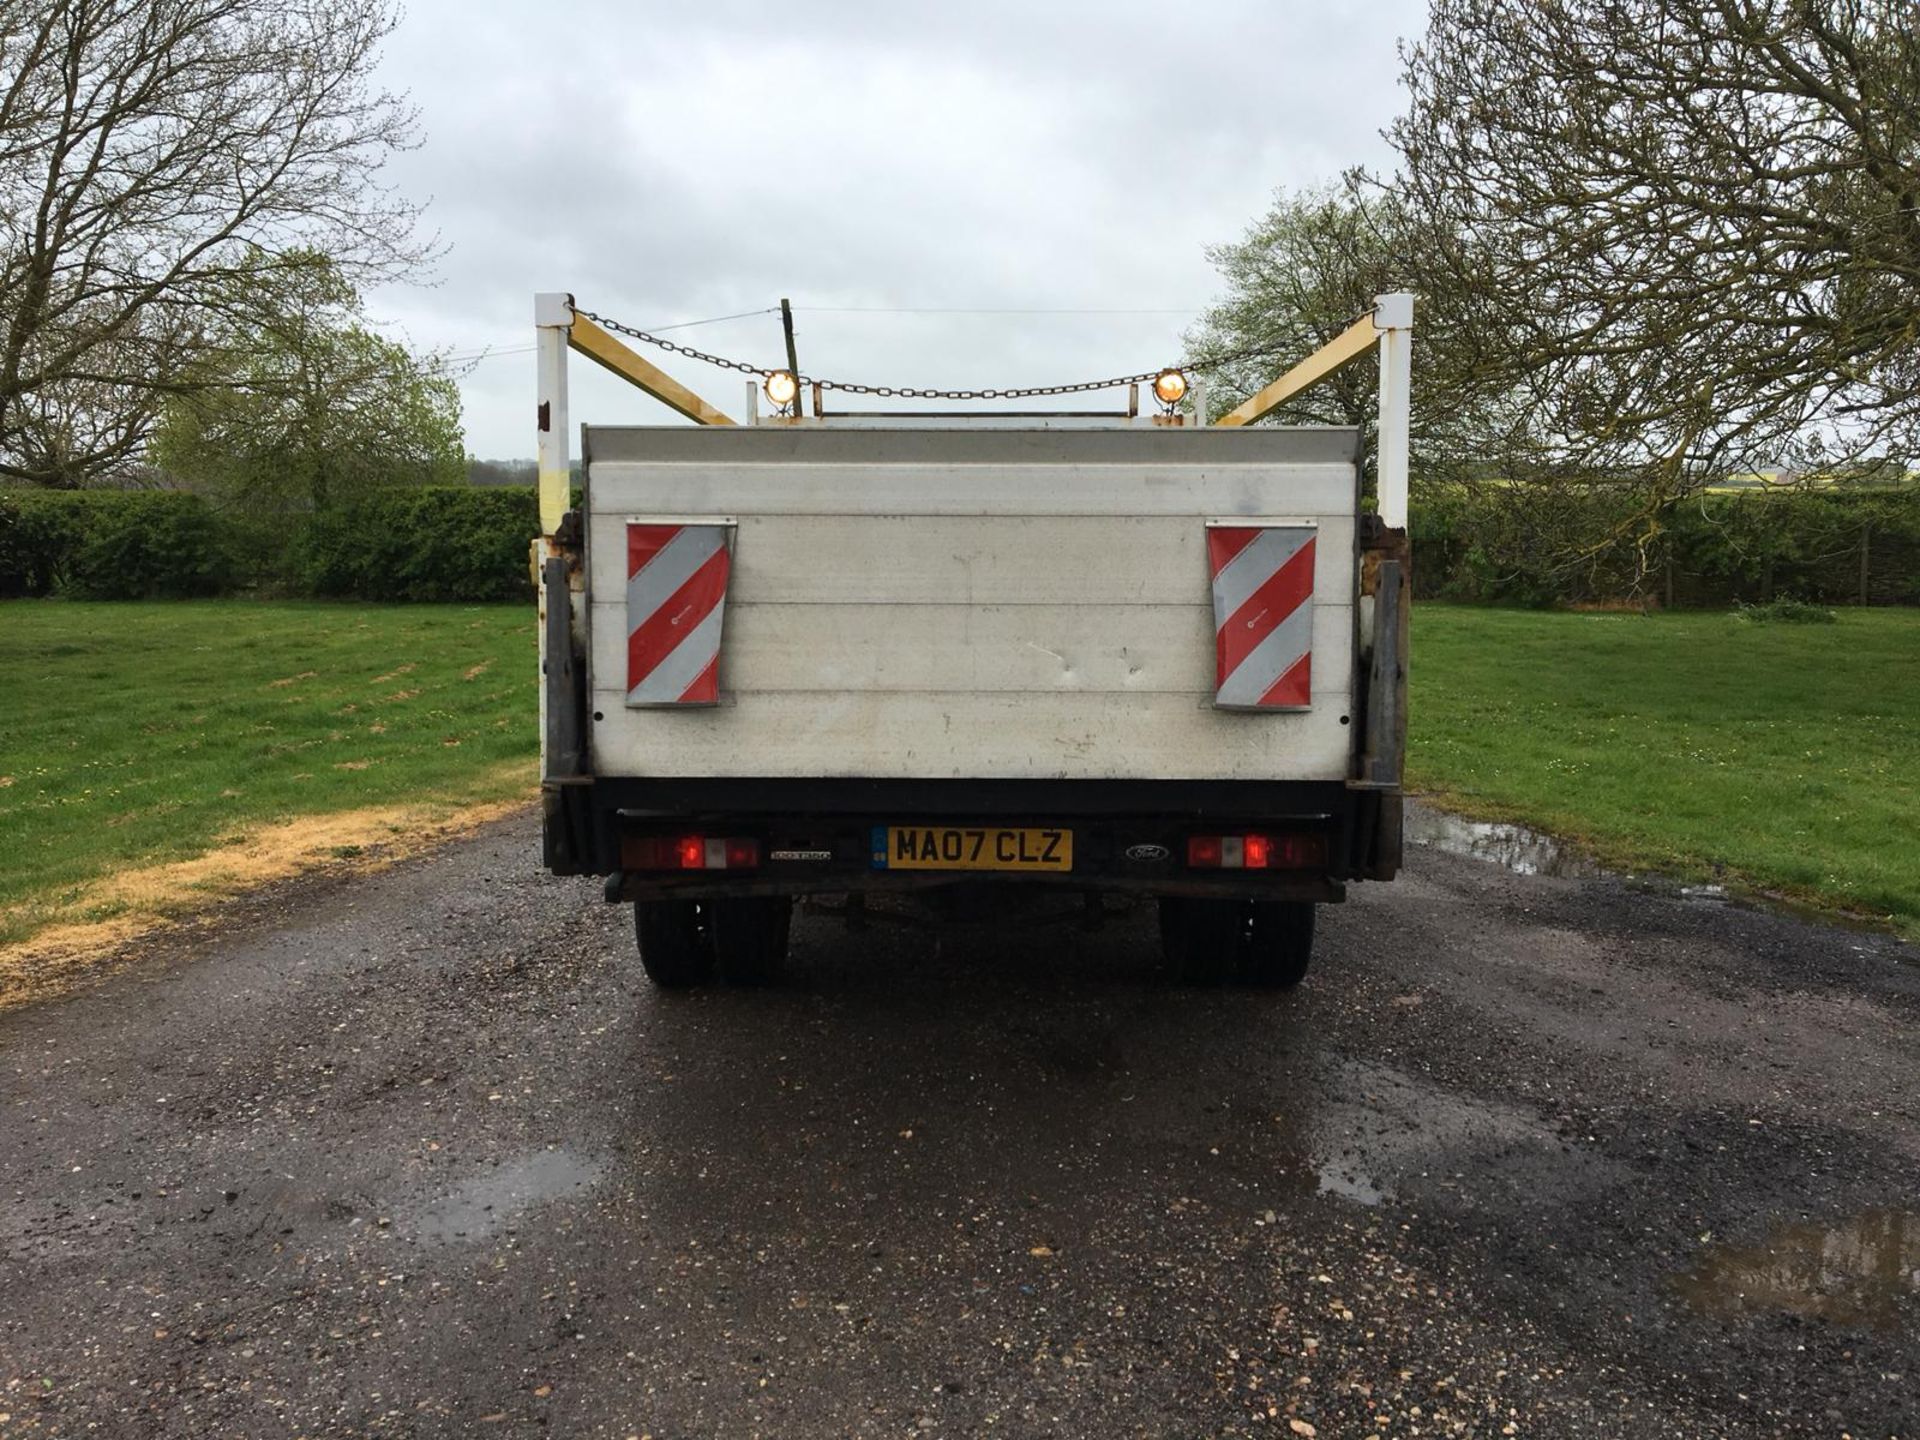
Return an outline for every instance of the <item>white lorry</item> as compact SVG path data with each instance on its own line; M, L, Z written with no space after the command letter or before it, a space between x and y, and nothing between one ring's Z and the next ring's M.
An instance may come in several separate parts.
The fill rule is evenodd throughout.
M867 415L783 414L735 423L644 360L561 294L538 297L543 538L535 544L542 607L544 858L554 872L605 875L608 899L633 903L643 967L662 986L768 980L783 960L795 897L843 897L854 916L875 893L1019 902L1021 889L1074 898L1097 919L1115 894L1157 901L1167 959L1183 981L1293 985L1308 969L1317 904L1341 900L1348 881L1391 878L1400 864L1407 627L1406 416L1411 297L1386 296L1346 334L1212 426L1183 415ZM1378 346L1382 373L1378 506L1362 506L1357 431L1245 424L1333 368ZM565 377L569 348L617 371L701 424L582 429L581 502L570 502ZM775 371L768 394L799 396L798 377Z

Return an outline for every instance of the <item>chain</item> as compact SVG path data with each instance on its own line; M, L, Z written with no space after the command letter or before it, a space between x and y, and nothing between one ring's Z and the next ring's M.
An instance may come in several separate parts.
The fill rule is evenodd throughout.
M712 354L664 338L591 311L575 307L575 313L605 328L667 351L695 360L745 374L764 377L773 372L770 369Z
M1005 388L953 389L879 385L816 378L805 374L795 377L801 386L813 385L850 394L921 400L976 401L1015 400L1087 393L1151 383L1164 371L1155 370L1097 380L1047 386ZM607 329L686 358L764 379L781 368L760 366L698 350L576 306L576 314ZM1186 371L1204 371L1289 350L1299 342L1293 337L1273 338L1236 352L1184 362L1175 368Z
M920 387L875 385L844 381L815 381L801 376L802 383L818 383L823 387L847 393L889 398L961 401L1019 399L1086 393L1150 382L1162 372L1151 371L1099 380L1049 386L966 389L940 389Z

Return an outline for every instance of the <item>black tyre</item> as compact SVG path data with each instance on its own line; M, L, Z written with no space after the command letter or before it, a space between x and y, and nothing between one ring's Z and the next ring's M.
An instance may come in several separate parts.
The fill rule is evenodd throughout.
M707 983L714 975L715 953L702 903L688 900L637 901L634 907L636 935L642 965L651 982L663 988L680 989Z
M1177 981L1186 985L1219 986L1238 978L1245 904L1236 901L1188 897L1163 897L1159 902L1160 927L1164 956Z
M720 976L729 983L744 985L767 985L778 979L788 953L792 910L791 896L724 898L711 903L713 949Z
M1308 972L1314 944L1316 905L1305 900L1249 903L1241 975L1248 984L1269 988L1290 988L1299 984Z

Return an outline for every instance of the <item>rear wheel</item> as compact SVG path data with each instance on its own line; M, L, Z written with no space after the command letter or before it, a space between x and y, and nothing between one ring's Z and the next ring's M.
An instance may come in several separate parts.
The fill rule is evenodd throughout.
M783 896L728 897L711 903L713 950L720 976L730 983L746 985L768 984L779 978L789 947L792 907L791 897Z
M1314 943L1316 904L1304 901L1251 902L1245 931L1242 975L1248 984L1271 988L1290 988L1302 982L1309 968Z
M1254 902L1211 898L1163 897L1159 903L1161 938L1167 962L1180 984L1214 986L1237 982L1268 988L1289 988L1301 982L1309 968L1314 934L1315 907L1312 902L1293 901Z
M1160 928L1164 955L1178 983L1200 986L1226 985L1237 976L1240 949L1239 938L1242 904L1228 900L1188 897L1163 897L1159 903Z
M715 966L715 952L702 903L688 900L637 901L634 906L636 934L642 965L651 982L666 989L681 989L705 983L712 978Z

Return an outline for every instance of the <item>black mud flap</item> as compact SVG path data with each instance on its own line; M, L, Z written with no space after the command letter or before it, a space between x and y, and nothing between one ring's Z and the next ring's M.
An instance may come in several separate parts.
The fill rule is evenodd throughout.
M550 872L565 875L599 873L603 867L597 863L593 832L592 785L590 777L582 777L575 783L556 781L544 782L542 788L543 824L543 862Z

